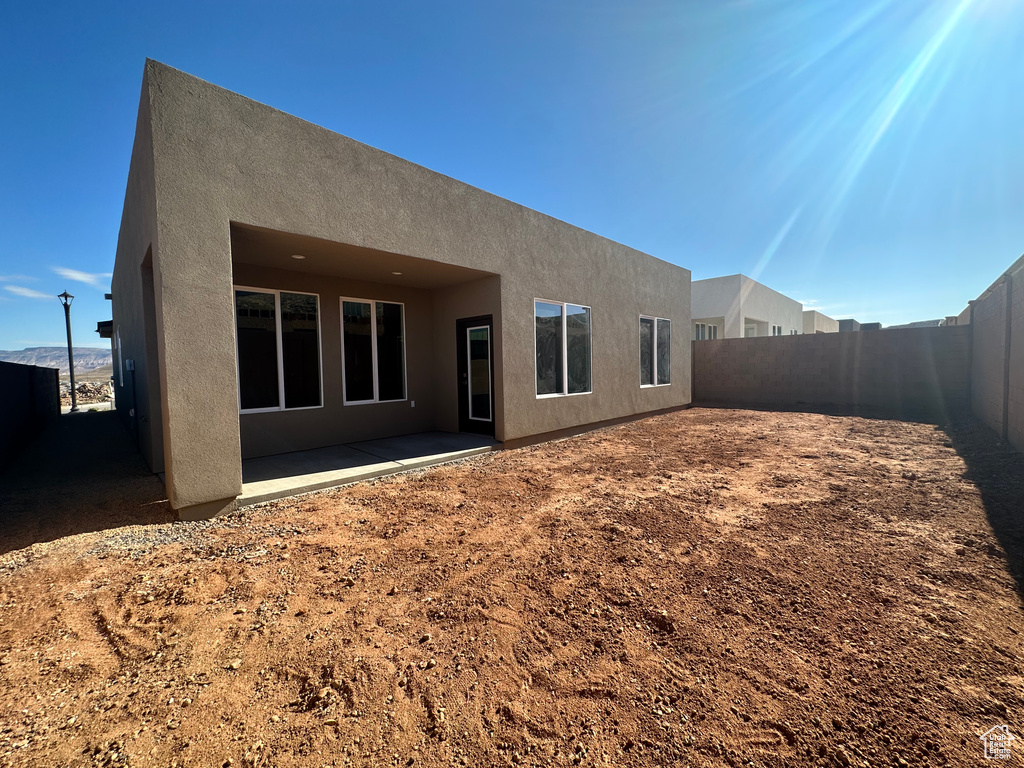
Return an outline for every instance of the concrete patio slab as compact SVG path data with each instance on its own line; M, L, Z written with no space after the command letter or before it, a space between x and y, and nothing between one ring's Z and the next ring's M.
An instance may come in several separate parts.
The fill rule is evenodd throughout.
M353 443L351 447L407 467L411 465L419 465L424 461L431 463L448 460L447 456L454 458L493 450L498 444L492 438L462 433L426 432L397 437Z
M242 493L238 498L238 506L244 506L362 481L412 469L430 466L494 450L500 444L489 438L465 434L429 432L251 459L242 461L243 483Z

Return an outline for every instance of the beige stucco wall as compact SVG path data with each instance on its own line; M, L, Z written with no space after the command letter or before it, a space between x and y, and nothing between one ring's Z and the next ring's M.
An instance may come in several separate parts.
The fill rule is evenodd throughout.
M491 315L493 324L494 409L495 435L498 440L505 440L504 410L503 356L501 312L501 277L493 276L468 283L437 289L432 292L434 320L432 329L435 354L434 367L434 395L435 429L454 432L459 431L456 326L457 319Z
M768 331L770 335L772 325L782 326L782 335L790 335L793 331L800 333L803 327L803 307L799 302L748 277L741 275L741 310L743 317L760 320L768 325Z
M433 298L430 291L381 283L372 283L244 264L234 264L234 285L319 294L320 342L324 404L321 408L240 414L240 426L242 459L434 429L434 389ZM400 302L405 305L407 401L348 406L343 405L342 382L341 297Z
M820 332L825 333L839 332L839 323L838 321L815 310L803 310L803 328L802 332L806 334L812 334Z
M143 111L150 102L157 227L153 236L163 408L162 430L172 505L178 508L234 497L240 490L240 453L233 315L230 223L235 222L500 274L500 343L500 434L506 440L689 403L689 271L497 197L151 61L147 63ZM538 400L534 394L534 297L587 304L593 308L593 395ZM653 314L673 319L673 386L640 390L638 367L638 315ZM494 308L496 284L490 284L478 302L453 289L453 315L480 306ZM435 388L440 424L451 424L451 403L444 404ZM434 329L453 319L435 308L443 298L434 297ZM442 361L454 357L443 351L446 333L434 333ZM246 423L245 439L256 438Z
M151 252L156 240L156 206L147 76L144 80L116 253L111 289L113 327L120 340L120 353L114 360L114 385L118 412L130 430L138 430L138 445L144 457L154 472L164 472L164 451L161 428L160 368L157 347L156 306ZM136 391L132 392L133 376L125 368L129 359L135 361L134 386Z
M738 338L743 336L743 321L741 305L741 275L736 274L691 282L691 312L693 320L704 321L710 318L723 318L722 324L719 330L719 338Z
M692 282L692 317L696 319L724 317L724 334L720 338L744 338L745 319L758 320L767 328L766 334L770 334L772 325L782 326L784 335L790 335L791 331L802 332L804 323L802 304L744 275L737 274Z

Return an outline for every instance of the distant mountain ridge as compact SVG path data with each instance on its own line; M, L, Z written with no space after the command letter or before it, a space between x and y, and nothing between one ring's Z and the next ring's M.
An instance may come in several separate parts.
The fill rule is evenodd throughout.
M66 347L37 347L14 351L0 350L0 361L32 365L50 368L58 368L64 374L68 374L68 355ZM108 365L112 365L112 358L111 351L100 348L74 348L75 373L90 371Z

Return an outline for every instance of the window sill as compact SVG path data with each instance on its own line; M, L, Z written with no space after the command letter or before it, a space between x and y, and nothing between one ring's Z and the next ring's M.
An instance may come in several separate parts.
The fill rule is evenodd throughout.
M593 390L587 392L571 393L558 393L540 394L536 395L536 399L548 399L580 396L593 394Z
M278 407L270 408L239 410L239 415L244 415L266 413L299 411L320 409L325 408L323 404L315 406L309 406L289 408L282 408Z

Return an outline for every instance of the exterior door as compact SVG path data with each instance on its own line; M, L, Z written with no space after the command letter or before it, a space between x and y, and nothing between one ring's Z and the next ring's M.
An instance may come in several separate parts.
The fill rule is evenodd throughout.
M459 399L459 427L460 431L494 436L493 357L493 324L491 315L456 320Z

